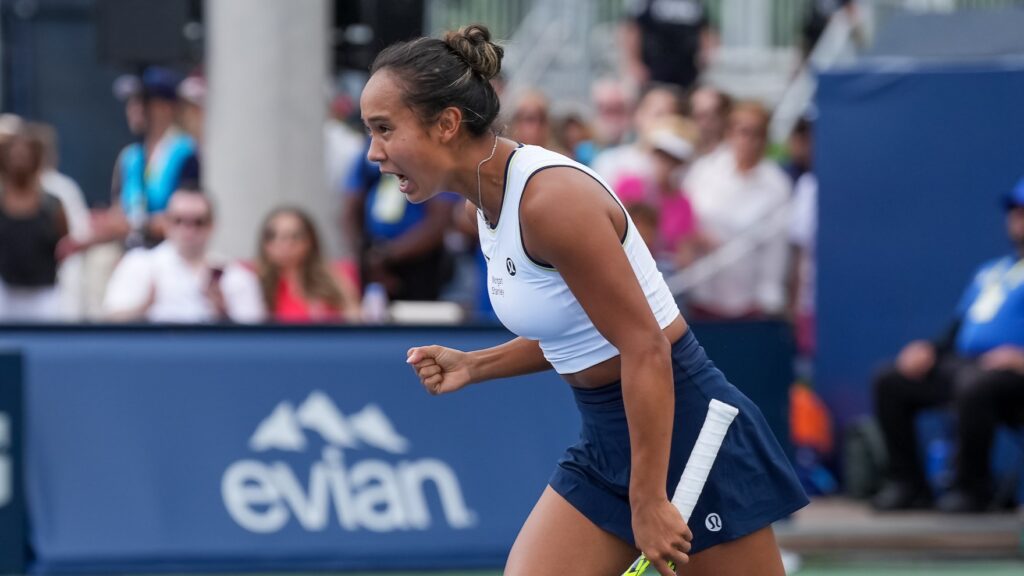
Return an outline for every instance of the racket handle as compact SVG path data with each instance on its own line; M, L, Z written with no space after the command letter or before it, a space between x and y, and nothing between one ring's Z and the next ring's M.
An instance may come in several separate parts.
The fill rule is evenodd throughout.
M709 474L730 425L739 412L738 408L717 400L712 399L704 422L671 501L680 512L684 520L688 522ZM621 576L640 576L644 574L653 574L657 571L651 568L651 562L642 554ZM675 566L670 561L669 566L674 570Z
M739 412L737 408L713 398L710 402L708 412L693 449L684 468L682 475L671 501L681 513L684 519L688 522L696 505L729 427Z

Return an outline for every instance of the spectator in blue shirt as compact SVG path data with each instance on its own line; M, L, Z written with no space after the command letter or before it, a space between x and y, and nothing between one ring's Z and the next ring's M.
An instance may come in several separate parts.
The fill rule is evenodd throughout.
M1024 182L1023 178L1005 198L1007 230L1014 247L1013 253L986 263L978 269L957 307L955 321L944 337L935 342L915 341L904 347L893 366L878 377L875 383L875 405L885 438L890 460L887 481L872 503L880 510L890 510L929 506L932 500L916 453L915 416L924 408L951 403L957 412L957 457L952 488L937 501L936 508L948 512L977 512L992 507L994 491L991 484L989 454L997 425L1004 423L1015 425L1024 424Z
M451 224L454 202L459 198L452 194L444 194L422 204L409 203L400 190L397 178L392 175L382 176L378 164L368 161L364 153L357 158L345 187L343 224L351 246L357 251L360 267L360 278L363 288L372 283L383 284L390 300L437 300L443 287L452 276L452 263L444 244L445 232Z

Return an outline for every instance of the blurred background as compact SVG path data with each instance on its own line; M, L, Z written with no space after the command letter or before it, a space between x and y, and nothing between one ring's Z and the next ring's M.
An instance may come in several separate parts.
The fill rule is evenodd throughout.
M0 0L0 573L292 572L497 574L518 529L580 424L567 389L553 373L498 382L448 398L427 398L403 363L406 348L431 342L471 350L507 340L490 307L475 228L464 221L462 200L445 193L421 205L408 205L394 180L368 161L358 99L376 53L394 42L476 23L486 24L505 50L498 89L503 136L556 150L592 168L616 189L710 357L761 407L814 503L776 528L790 574L1024 574L1024 122L1024 1L1001 0Z

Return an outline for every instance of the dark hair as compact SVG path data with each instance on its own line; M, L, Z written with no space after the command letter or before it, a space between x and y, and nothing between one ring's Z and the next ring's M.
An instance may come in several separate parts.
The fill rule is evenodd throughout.
M465 123L473 136L481 136L489 130L500 110L499 98L489 81L500 73L503 49L491 41L490 32L484 25L475 24L445 33L442 39L424 38L394 44L381 51L371 66L371 75L385 69L395 72L394 77L404 88L404 100L424 122L433 122L446 107L454 106L462 110Z

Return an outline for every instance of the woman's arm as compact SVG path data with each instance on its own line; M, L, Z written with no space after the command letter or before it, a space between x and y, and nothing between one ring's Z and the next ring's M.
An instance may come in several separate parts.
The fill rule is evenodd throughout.
M522 338L516 338L504 344L490 348L467 353L462 351L435 345L413 348L408 351L407 363L411 364L428 392L437 395L456 391L470 384L542 371L550 368L539 347L538 342Z
M637 545L663 574L671 574L666 562L685 563L690 535L678 512L669 502L667 488L668 461L674 420L675 401L669 343L653 314L620 241L626 225L625 215L617 202L590 176L577 170L556 168L540 172L531 179L520 205L520 216L524 245L532 257L550 263L561 275L600 333L620 351L621 376L631 447L630 503L634 514L633 524Z
M476 351L469 353L471 360L471 383L535 373L551 369L551 365L545 358L537 341L518 337L508 342L494 347Z

